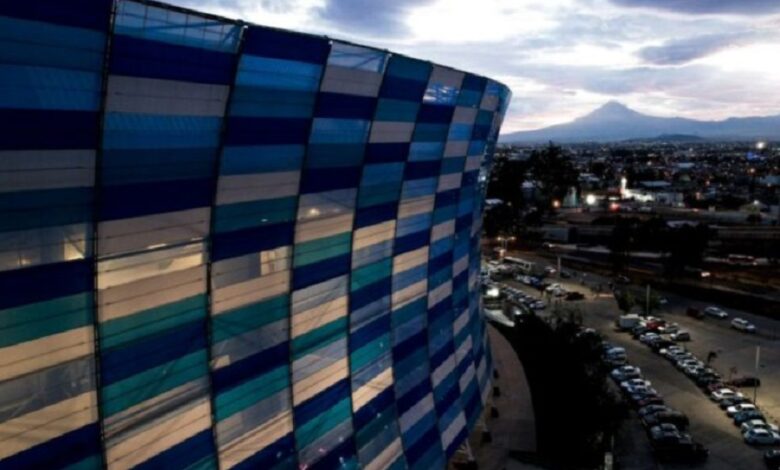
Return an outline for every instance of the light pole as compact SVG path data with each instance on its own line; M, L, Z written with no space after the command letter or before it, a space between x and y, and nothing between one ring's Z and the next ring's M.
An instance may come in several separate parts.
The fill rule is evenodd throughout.
M646 316L650 316L650 284L647 284L646 289Z
M758 378L758 373L760 358L760 345L756 345L755 366L755 375L753 403L757 405L757 400Z
M499 236L498 238L497 236L497 241L501 242L501 246L503 251L505 252L506 251L508 246L508 242L514 242L516 238L513 236L507 237Z

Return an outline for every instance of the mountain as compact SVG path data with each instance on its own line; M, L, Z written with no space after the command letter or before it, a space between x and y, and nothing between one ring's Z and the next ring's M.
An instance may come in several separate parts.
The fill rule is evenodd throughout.
M611 141L646 139L656 139L660 136L677 136L684 135L690 139L727 140L737 140L780 139L780 115L763 117L731 118L720 121L702 121L677 117L668 118L646 115L633 110L616 101L610 101L590 113L571 122L536 130L510 133L500 137L500 142L544 142L549 141L562 142Z

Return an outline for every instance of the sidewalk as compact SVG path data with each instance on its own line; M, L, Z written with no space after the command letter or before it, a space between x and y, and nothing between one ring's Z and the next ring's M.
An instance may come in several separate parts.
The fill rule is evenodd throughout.
M529 388L522 364L509 343L492 325L488 325L488 329L495 368L498 372L498 379L493 378L493 385L500 387L500 397L491 397L492 406L496 407L499 413L498 418L489 418L486 424L492 435L492 443L476 446L474 453L480 470L491 470L535 468L515 461L509 457L510 451L535 452L536 447L535 418Z

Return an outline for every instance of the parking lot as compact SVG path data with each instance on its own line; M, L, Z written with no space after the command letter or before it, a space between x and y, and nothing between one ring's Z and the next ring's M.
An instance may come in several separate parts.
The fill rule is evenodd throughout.
M615 321L621 314L611 293L595 294L591 286L606 284L610 280L586 273L584 285L580 272L570 271L573 276L569 279L550 279L570 291L580 291L586 299L578 301L554 301L545 309L536 312L543 316L555 315L556 303L559 311L575 311L585 326L597 329L609 341L626 349L630 363L641 367L644 376L663 397L668 405L687 414L690 419L690 434L710 450L709 460L700 468L724 469L741 468L763 468L762 455L767 448L750 446L744 443L739 430L719 407L689 378L663 358L625 332L615 331ZM763 413L770 421L777 422L780 415L780 344L777 333L780 329L777 321L752 315L746 312L729 311L729 320L706 319L700 320L685 315L687 307L705 308L705 304L680 297L660 293L669 301L655 314L691 332L692 341L684 344L687 349L703 360L713 351L717 354L711 364L726 380L732 376L757 375L763 382L757 393L757 403ZM737 315L756 324L759 334L749 334L731 329L728 321ZM537 290L513 281L507 281L508 285L521 289L528 294L549 299ZM627 429L639 441L648 439L634 426ZM759 369L755 371L755 346L761 346ZM742 393L753 400L753 388L743 388ZM629 442L625 445L641 448L642 442ZM661 468L684 468L671 465L662 465Z

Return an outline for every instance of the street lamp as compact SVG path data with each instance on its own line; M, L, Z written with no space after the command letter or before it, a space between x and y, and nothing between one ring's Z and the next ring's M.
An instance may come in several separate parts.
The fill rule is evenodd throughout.
M507 237L499 236L498 238L497 236L497 241L501 242L501 246L504 253L507 249L508 242L514 242L517 238L513 236Z

